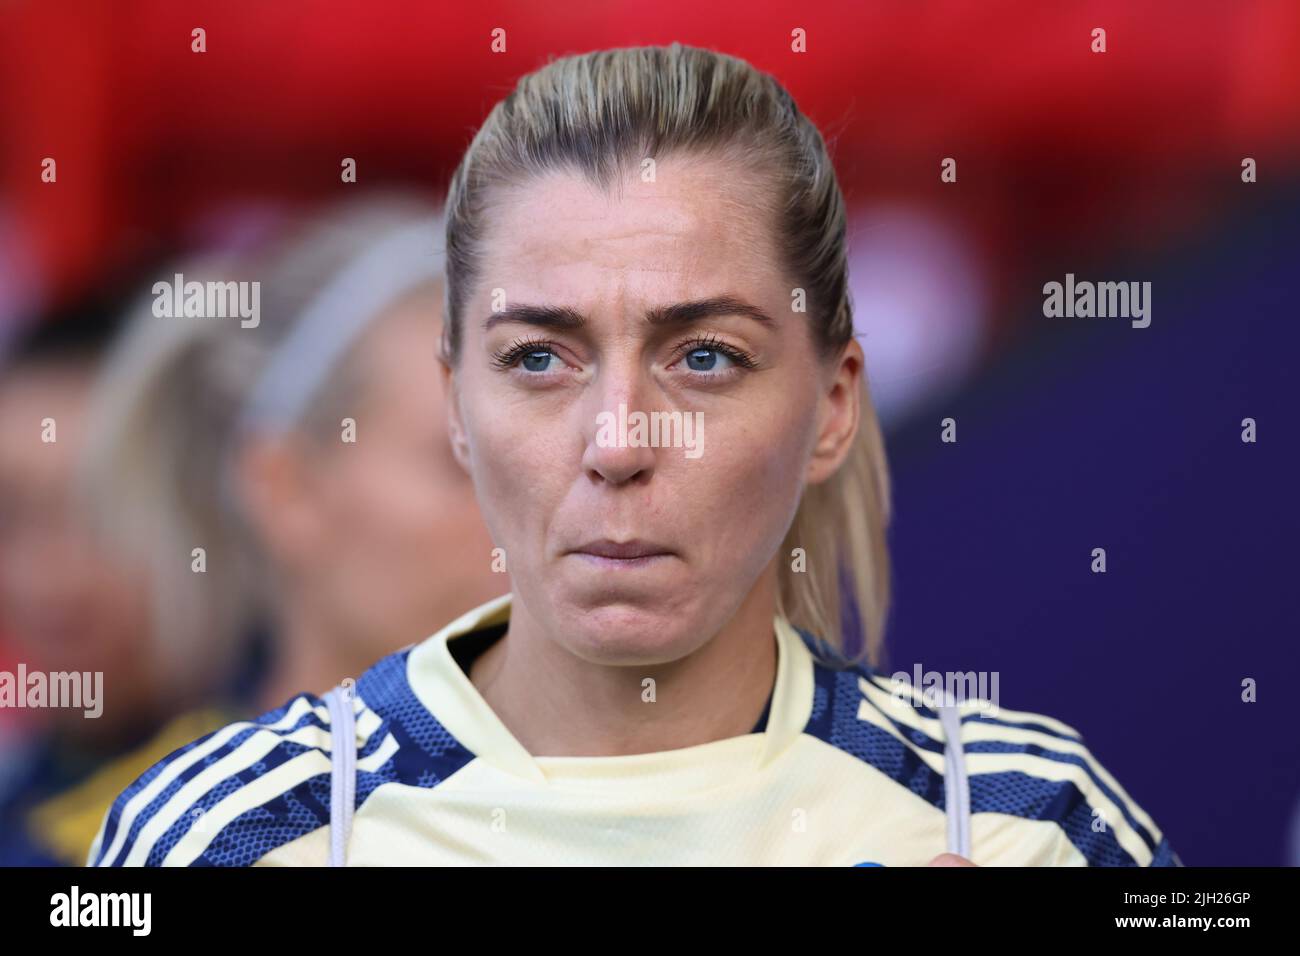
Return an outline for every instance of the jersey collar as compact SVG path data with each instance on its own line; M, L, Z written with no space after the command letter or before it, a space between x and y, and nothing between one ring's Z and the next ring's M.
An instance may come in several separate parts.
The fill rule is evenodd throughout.
M798 632L780 613L774 617L773 625L778 647L777 673L766 732L655 754L583 758L534 758L504 725L451 655L450 642L473 631L509 621L513 594L508 592L464 614L412 649L407 662L408 680L418 700L471 754L509 773L543 783L554 774L554 768L587 765L590 770L616 761L630 769L650 770L659 758L680 759L699 749L726 745L752 752L755 768L767 764L787 747L805 729L812 711L814 680L812 656Z

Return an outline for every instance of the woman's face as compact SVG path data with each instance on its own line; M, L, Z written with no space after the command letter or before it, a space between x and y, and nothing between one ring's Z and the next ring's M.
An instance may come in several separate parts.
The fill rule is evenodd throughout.
M46 716L78 725L79 738L121 727L155 705L158 688L148 664L154 639L145 571L110 548L92 532L75 505L75 476L87 439L87 421L94 397L94 366L69 363L17 367L0 379L0 630L14 640L18 659L34 670L103 672L106 705L101 719L85 721L81 710L49 710ZM42 442L42 421L49 417L55 424L54 442Z
M313 622L332 631L335 643L373 658L429 636L457 616L510 589L505 574L493 573L490 563L491 542L477 509L471 482L453 456L446 429L445 397L438 359L439 296L423 293L406 298L374 321L348 361L356 382L353 399L338 409L356 422L355 441L342 442L340 430L321 434L316 442L304 445L269 443L268 448L251 454L258 465L245 493L253 503L255 525L277 571L285 577Z
M659 161L655 183L634 176L608 197L569 173L556 172L496 197L480 281L466 305L450 426L458 455L471 473L486 525L505 556L516 599L547 634L583 659L610 664L653 664L677 660L699 648L724 626L756 586L775 592L778 551L806 484L826 480L844 455L857 415L852 358L848 376L816 359L806 313L793 311L795 283L779 268L770 214L754 202L761 185L718 162L672 157ZM695 449L686 448L685 433L660 434L658 447L637 447L636 414L679 412L695 425ZM631 561L583 553L599 541L643 541L656 556ZM726 298L738 305L684 312L679 322L651 322L646 317L659 310ZM539 308L584 317L580 328L536 324ZM626 406L627 441L620 441L620 406ZM860 369L861 348L849 345Z

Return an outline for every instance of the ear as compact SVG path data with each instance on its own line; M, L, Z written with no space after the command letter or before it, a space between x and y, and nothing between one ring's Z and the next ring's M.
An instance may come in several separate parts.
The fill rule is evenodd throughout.
M439 359L441 380L448 419L448 433L454 456L466 473L470 474L470 459L468 441L460 409L456 372L441 355Z
M255 438L247 441L237 452L234 463L238 499L255 534L276 565L296 570L303 561L320 552L323 516L320 512L318 497L311 486L312 469L305 465L303 450L290 438Z
M865 357L859 343L855 337L844 347L829 374L828 387L821 397L819 404L817 436L808 467L806 479L809 485L819 484L833 476L847 456L857 432L861 410Z

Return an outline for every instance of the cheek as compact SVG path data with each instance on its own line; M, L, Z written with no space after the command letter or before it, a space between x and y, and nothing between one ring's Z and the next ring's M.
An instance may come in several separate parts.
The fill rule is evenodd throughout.
M504 408L488 400L477 403L474 417L464 421L470 444L470 465L482 518L495 542L509 551L511 545L543 534L554 502L563 495L564 475L574 473L581 453L567 417L530 415L520 408Z
M124 651L148 649L152 641L154 628L147 587L141 578L110 572L100 591L104 613L116 626L116 646Z
M401 560L398 555L420 555L437 547L441 541L440 526L455 502L449 501L429 468L422 468L403 449L369 449L366 454L331 470L322 496L326 506L322 516L335 555L343 565L363 563L392 569Z
M734 556L749 555L759 564L766 564L768 549L778 546L800 497L804 465L806 424L799 410L771 410L771 417L746 420L715 428L716 439L706 430L706 451L698 462L682 462L682 466L705 464L695 477L687 468L683 485L686 496L698 503L697 517L715 530L715 539Z

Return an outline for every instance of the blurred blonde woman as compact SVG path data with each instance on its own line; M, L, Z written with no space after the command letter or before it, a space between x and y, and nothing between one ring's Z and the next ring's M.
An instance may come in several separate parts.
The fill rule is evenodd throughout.
M565 56L526 76L489 114L452 178L447 205L447 289L442 371L450 389L449 436L510 575L510 589L325 695L301 693L255 722L227 726L171 758L119 796L90 858L100 865L671 864L909 865L941 860L991 864L1154 865L1175 860L1164 836L1097 763L1075 731L1052 718L1009 711L983 718L979 703L902 698L876 669L887 609L889 488L883 443L866 386L847 290L844 203L822 136L775 79L730 56L674 44ZM204 784L158 796L206 767Z
M376 658L422 638L504 587L486 560L490 548L469 480L451 455L437 361L442 296L441 223L432 208L408 198L364 199L287 225L273 240L238 255L214 255L180 264L134 305L134 312L97 385L84 482L102 533L150 574L155 639L136 668L163 675L172 694L192 706L139 753L98 805L79 849L81 862L114 794L153 763L193 737L264 710L297 688L327 688L362 671ZM186 282L259 281L258 318L159 315L157 306L177 271ZM114 707L112 682L105 707Z
M491 550L467 478L451 456L436 369L442 286L441 222L430 208L409 198L359 200L291 225L264 249L177 267L185 282L257 282L256 318L165 315L171 274L143 301L104 381L92 484L112 524L147 553L161 582L163 633L174 635L172 654L192 645L226 653L256 621L270 632L268 667L248 705L259 711L304 687L325 691L345 677L356 677L379 656L417 640L504 586L484 562L464 559Z

